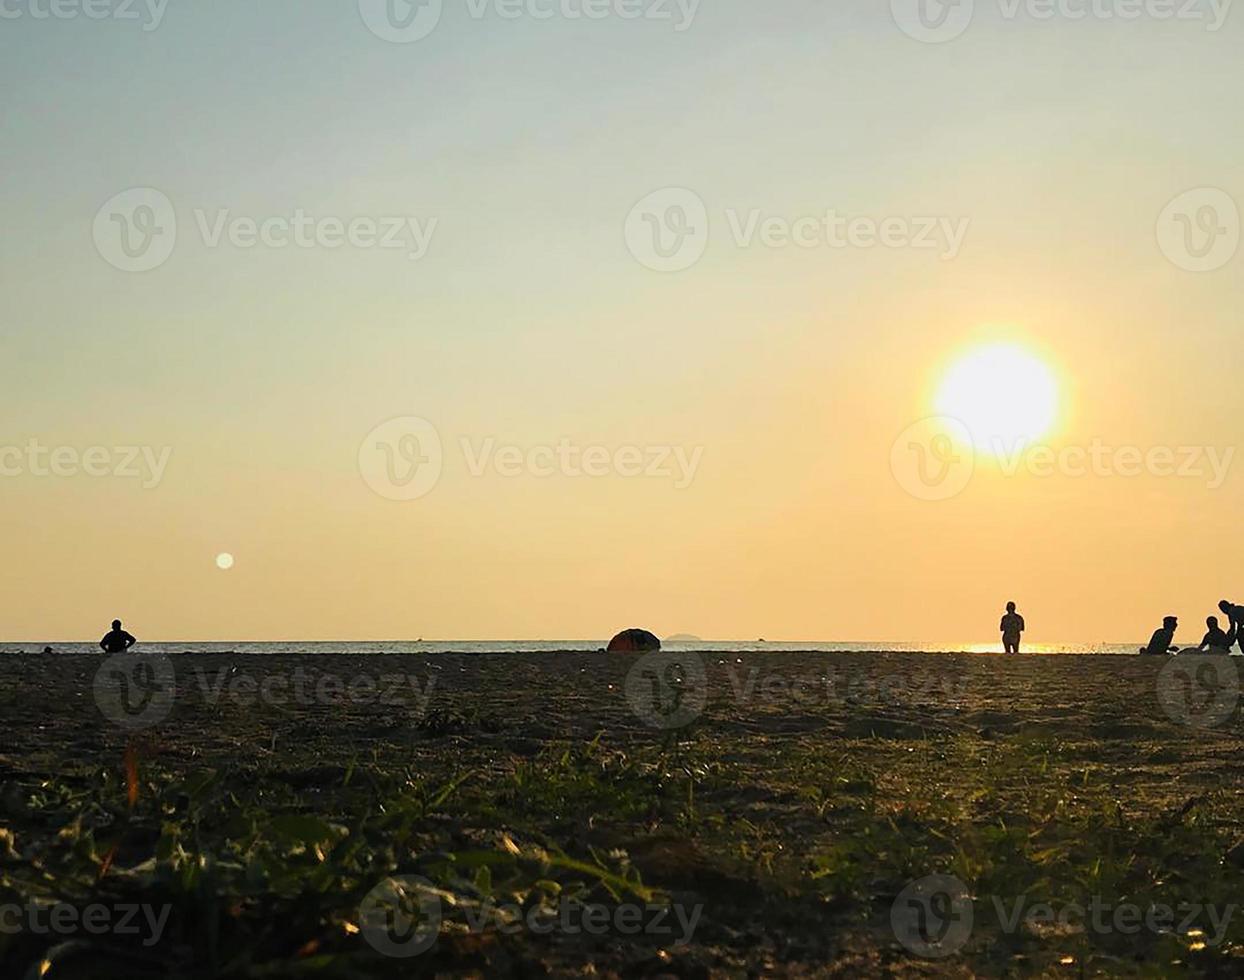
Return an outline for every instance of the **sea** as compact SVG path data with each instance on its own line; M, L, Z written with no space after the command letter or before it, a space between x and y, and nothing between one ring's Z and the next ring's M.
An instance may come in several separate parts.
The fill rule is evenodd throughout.
M135 651L171 654L293 654L322 655L413 654L417 655L458 654L489 655L554 652L595 652L603 649L608 641L597 640L475 641L460 640L219 642L176 641L170 642L140 642ZM797 652L874 653L899 652L937 654L959 653L990 654L1002 653L1000 643L975 643L850 641L680 640L665 641L664 648L676 652L784 654ZM1145 641L1126 643L1092 643L1024 644L1024 653L1051 655L1102 654L1135 655ZM0 642L0 653L39 653L50 647L54 654L100 653L98 642L58 641Z

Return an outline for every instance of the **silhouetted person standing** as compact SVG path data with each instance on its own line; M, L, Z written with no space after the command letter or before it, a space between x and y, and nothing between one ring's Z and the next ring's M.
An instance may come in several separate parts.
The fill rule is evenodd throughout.
M1006 608L1006 614L1001 618L1000 627L1004 647L1006 654L1019 653L1021 637L1026 627L1023 617L1017 613L1015 602L1008 602Z
M1237 638L1237 627L1233 624L1229 633L1222 630L1217 617L1211 616L1207 619L1208 631L1197 650L1217 654L1229 654Z
M107 653L112 654L123 653L127 651L137 642L136 638L122 629L122 624L120 620L113 620L111 631L100 640L100 647Z
M1178 619L1173 616L1166 616L1163 621L1163 626L1154 633L1148 646L1140 650L1140 654L1155 655L1166 655L1172 653L1179 653L1178 648L1173 646L1173 638L1178 626Z

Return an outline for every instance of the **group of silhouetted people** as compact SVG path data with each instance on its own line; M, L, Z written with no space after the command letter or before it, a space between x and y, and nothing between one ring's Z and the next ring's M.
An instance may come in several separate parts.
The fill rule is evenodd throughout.
M1207 618L1207 632L1198 647L1185 649L1184 653L1197 652L1228 655L1237 643L1244 654L1244 606L1224 600L1218 604L1227 621L1228 627L1225 631L1216 615ZM1015 602L1008 602L999 627L1005 652L1009 654L1019 654L1022 635L1026 627L1023 616L1018 613ZM1146 647L1140 649L1140 654L1163 655L1179 653L1181 649L1174 645L1174 637L1179 625L1177 616L1167 616Z
M1219 603L1219 608L1227 618L1228 630L1223 630L1218 616L1209 616L1206 621L1207 631L1199 647L1186 649L1182 652L1196 652L1229 655L1237 641L1244 653L1244 607L1224 600ZM1140 650L1140 654L1155 655L1165 655L1179 653L1181 649L1174 645L1174 636L1178 626L1178 617L1168 616L1163 619L1163 626L1155 632L1148 646Z

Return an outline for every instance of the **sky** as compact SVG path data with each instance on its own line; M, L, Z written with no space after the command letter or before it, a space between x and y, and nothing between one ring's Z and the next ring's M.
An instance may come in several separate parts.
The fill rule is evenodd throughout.
M993 639L1004 602L1017 600L1034 643L1144 640L1167 612L1195 625L1224 597L1244 601L1235 530L1244 504L1244 460L1234 460L1244 408L1238 353L1244 284L1240 231L1244 11L1150 0L982 0L916 10L917 1L758 4L741 0L446 0L404 10L403 0L265 1L0 0L0 212L0 536L0 639L33 642L97 637L116 615L147 640L606 638L625 626L716 638L970 642ZM1051 418L1023 433L1035 365L1056 387ZM976 416L927 423L951 402Z

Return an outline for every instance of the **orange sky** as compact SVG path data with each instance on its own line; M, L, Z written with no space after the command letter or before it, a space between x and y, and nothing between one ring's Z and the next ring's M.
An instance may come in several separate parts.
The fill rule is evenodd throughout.
M926 45L899 31L884 4L793 13L728 2L699 8L693 24L450 19L414 45L391 44L372 35L353 11L170 9L158 30L13 20L14 53L0 67L12 105L6 152L2 385L0 638L33 642L94 637L117 615L145 639L598 638L630 625L723 638L964 642L991 640L1005 600L1019 601L1034 642L1142 641L1168 611L1196 624L1223 596L1244 600L1232 561L1244 482L1232 458L1244 410L1235 357L1244 290L1238 220L1222 202L1244 203L1238 111L1240 19L1213 31L1183 22L1007 22L985 7L962 38ZM1046 365L1057 385L1056 421L1038 441L1074 453L1048 473L1024 456L1009 474L987 453L951 499L927 500L893 469L896 438L936 410L937 389L960 356L996 343L1016 344ZM436 484L409 501L406 464L428 452L383 422L422 418L440 440ZM126 271L119 230L138 235L150 215L174 247L149 272ZM1107 472L1069 472L1065 461L1094 446L1160 452L1139 476L1114 452ZM369 246L358 219L409 218L407 249ZM316 221L309 247L255 236L302 212ZM1199 471L1164 473L1161 450L1198 449ZM30 460L30 443L62 450L58 476ZM130 188L157 188L153 211L141 212ZM221 44L237 52L226 79L215 69Z

